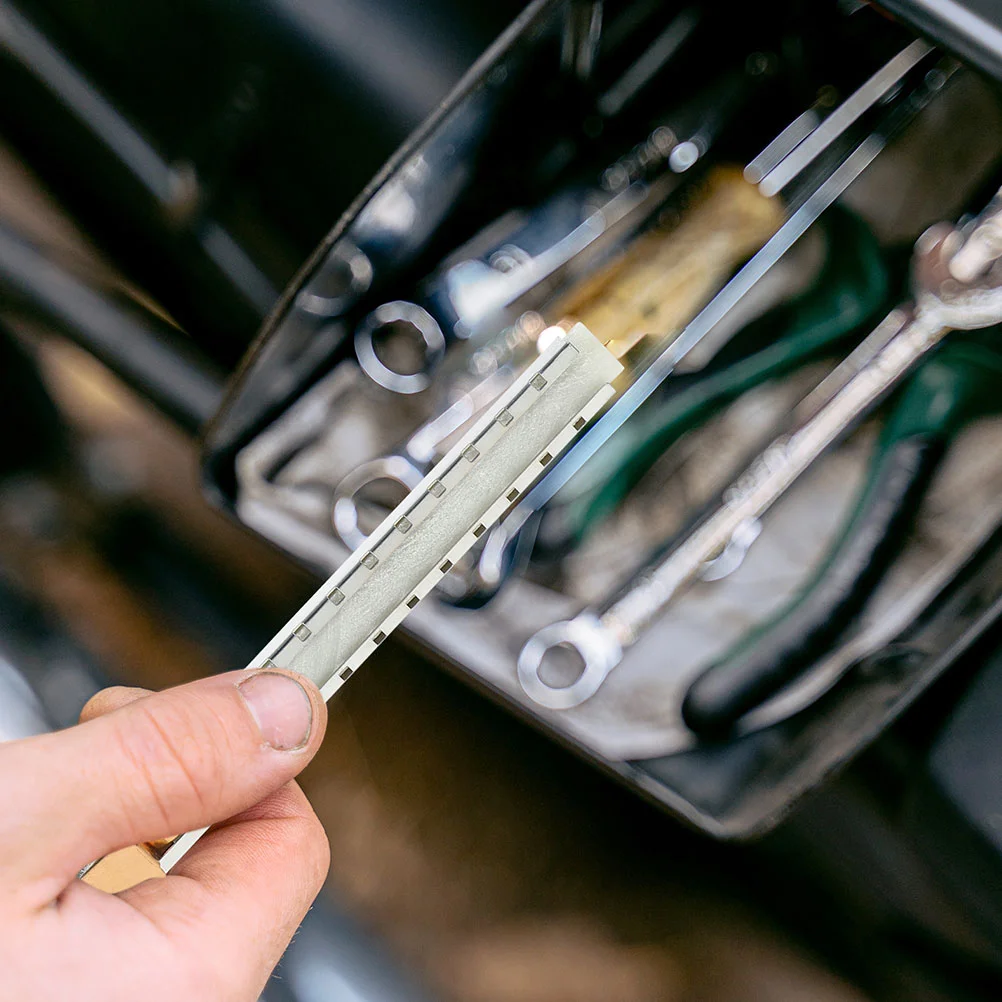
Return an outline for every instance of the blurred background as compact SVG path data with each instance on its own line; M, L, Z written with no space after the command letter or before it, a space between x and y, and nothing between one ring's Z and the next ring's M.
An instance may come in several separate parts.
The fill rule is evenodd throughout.
M806 108L805 135L920 32L942 47L885 91L875 112L923 114L902 136L874 118L853 142L880 131L890 149L841 206L869 228L887 271L880 309L903 295L908 247L927 222L980 208L999 184L1002 115L989 36L963 30L991 9L937 22L923 5L828 3L823 17L799 2L755 12L730 4L451 2L320 0L0 1L0 684L0 738L69 725L95 690L113 682L159 688L246 664L329 570L244 516L238 458L352 349L328 314L290 349L291 326L333 245L323 240L344 213L341 239L372 191L385 193L418 150L433 178L445 178L481 120L493 129L456 187L438 230L368 250L377 272L373 295L415 299L470 238L461 225L579 188L601 162L605 196L618 194L613 166L650 184L658 172L746 161ZM802 733L770 732L759 759L723 774L710 759L680 779L666 750L617 752L540 718L462 648L473 630L506 656L525 639L517 591L479 611L451 609L385 646L332 705L326 745L301 780L332 841L331 879L264 995L269 1002L515 1002L703 1002L997 999L1001 991L1002 895L999 730L990 712L1002 688L995 639L998 573L992 570L950 620L976 626L942 678L909 689L909 713L854 729L846 710ZM525 588L548 588L569 609L609 590L608 578L580 570L609 556L586 550L525 570ZM677 531L677 511L651 529L645 506L665 494L666 466L608 530L614 548L643 556L651 532ZM834 230L822 233L759 310L792 301L817 278ZM672 150L689 143L671 166L624 136L654 136L677 104ZM959 77L942 104L922 105L933 72ZM808 749L844 746L815 776ZM758 838L723 842L707 834L715 822ZM412 429L420 418L405 396L388 408ZM721 283L751 253L722 251ZM957 639L945 630L922 653L938 659ZM671 229L688 209L683 197L656 218ZM792 375L784 393L800 393L823 369ZM307 375L300 365L312 346L329 345ZM413 136L396 173L380 169ZM697 40L676 69L671 60L691 34ZM502 91L522 71L529 93ZM519 57L498 63L497 38ZM436 217L434 189L418 218ZM754 38L733 38L752 19Z

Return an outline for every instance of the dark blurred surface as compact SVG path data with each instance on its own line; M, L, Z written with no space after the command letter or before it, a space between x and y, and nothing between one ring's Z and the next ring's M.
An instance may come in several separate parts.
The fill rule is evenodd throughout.
M405 137L422 121L523 5L516 0L481 5L435 0L415 5L389 0L332 4L319 0L222 0L142 3L27 0L0 3L0 90L17 98L0 104L0 129L98 244L127 269L129 277L156 296L214 361L231 367L243 353L278 293L327 230Z

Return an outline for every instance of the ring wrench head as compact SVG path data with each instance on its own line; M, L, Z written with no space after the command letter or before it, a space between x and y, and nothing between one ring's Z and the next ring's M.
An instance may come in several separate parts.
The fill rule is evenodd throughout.
M314 316L329 319L341 315L369 290L375 273L370 259L361 249L349 240L342 240L333 247L323 262L310 278L296 298L296 306L301 310Z
M537 704L553 710L566 710L582 704L594 695L621 660L623 652L611 633L594 614L584 612L573 619L549 625L535 633L521 650L517 665L519 683L526 694ZM560 648L574 651L582 661L582 670L576 679L568 686L554 686L543 680L541 672L545 660L550 651Z
M380 481L387 481L401 485L405 494L415 489L424 476L406 457L395 455L379 458L363 464L344 477L335 489L331 516L334 530L343 543L353 550L361 546L368 536L359 526L359 495L367 487Z
M414 303L403 301L393 301L380 306L365 317L356 328L354 339L356 354L361 368L376 384L395 393L409 395L421 392L430 386L432 373L444 359L446 351L446 339L438 323L428 311ZM399 371L381 357L377 349L377 338L391 338L395 334L410 340L420 356L420 363L411 371Z

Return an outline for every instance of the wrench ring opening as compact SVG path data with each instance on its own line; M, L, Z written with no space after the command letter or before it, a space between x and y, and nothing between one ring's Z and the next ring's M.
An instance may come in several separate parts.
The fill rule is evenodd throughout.
M595 694L621 659L622 651L596 616L583 613L573 619L546 626L531 637L520 652L517 667L519 683L526 695L536 703L549 709L562 710L573 708L585 702ZM549 651L560 647L575 651L582 660L583 669L575 681L566 686L552 686L545 682L539 673Z
M374 274L372 263L364 252L349 241L342 239L330 252L296 298L297 307L307 313L324 318L332 318L340 315L358 300L371 286Z
M354 339L356 354L361 368L375 383L392 392L407 395L418 393L428 388L431 382L431 373L446 356L446 339L438 323L426 310L414 303L403 301L393 301L380 306L362 320L356 329ZM419 368L412 372L400 372L393 369L380 358L376 348L376 333L395 324L406 324L419 335L423 357Z
M332 511L332 525L339 538L352 550L362 545L367 537L359 525L359 493L368 486L379 481L389 481L400 485L408 493L416 488L422 479L422 473L406 458L396 455L379 458L363 464L344 477L335 489Z

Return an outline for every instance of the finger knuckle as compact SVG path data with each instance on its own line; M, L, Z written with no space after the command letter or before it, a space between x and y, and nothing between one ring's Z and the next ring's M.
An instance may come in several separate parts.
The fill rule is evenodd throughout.
M290 875L294 872L297 885L312 896L317 894L326 880L331 865L331 852L329 840L323 827L312 810L261 823L255 835L256 839L265 838L273 849L280 850L284 857L294 864L294 870L290 868Z
M172 834L178 812L211 812L217 799L220 777L220 764L216 746L195 715L167 700L136 706L134 712L116 726L118 740L124 759L128 763L131 782L124 785L128 798L154 805L160 814L165 834Z
M316 815L311 812L309 816L301 818L300 851L308 869L311 886L317 891L322 887L327 877L331 863L331 852L330 843L325 830Z

